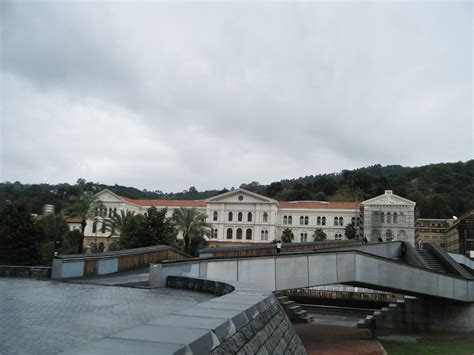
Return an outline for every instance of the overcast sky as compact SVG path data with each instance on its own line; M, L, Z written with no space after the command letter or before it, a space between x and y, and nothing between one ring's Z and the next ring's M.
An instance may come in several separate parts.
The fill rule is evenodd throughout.
M313 174L336 172L380 163L416 166L440 162L466 161L473 158L473 10L471 1L299 2L178 3L174 2L36 2L2 0L1 5L1 122L0 181L39 183L75 182L80 177L90 181L175 192L194 186L199 190L228 188L253 181L264 183Z

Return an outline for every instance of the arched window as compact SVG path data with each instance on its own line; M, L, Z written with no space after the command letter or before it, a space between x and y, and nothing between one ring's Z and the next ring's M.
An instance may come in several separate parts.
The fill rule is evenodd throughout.
M252 220L252 213L250 212L248 212L248 217L247 218L248 222L251 222Z
M287 216L284 216L283 219L283 224L288 224L288 220Z
M247 229L246 232L246 240L251 240L252 238L252 231L251 229Z
M228 221L232 221L233 219L233 214L234 213L230 212L228 214Z
M212 238L217 239L218 237L218 231L217 229L213 229L212 232Z
M266 229L262 229L264 230L261 230L261 240L268 240L268 231Z
M326 218L324 215L322 218L322 225L326 225Z
M335 236L335 240L342 240L342 234L340 233L336 233Z
M240 228L238 228L236 232L236 239L242 239L242 229Z
M398 223L398 216L396 212L394 212L393 217L393 222L394 224Z
M288 216L288 224L291 225L292 223L292 216Z
M269 213L265 212L263 214L263 221L264 223L268 222L268 214Z
M92 229L92 233L97 233L97 221L94 221L93 224Z
M216 221L218 220L218 212L216 211L214 211L213 216L213 220Z
M387 223L391 223L391 214L389 211L387 214Z
M239 212L238 215L238 221L241 222L242 220L242 212Z
M309 217L307 216L305 216L304 220L304 224L307 225L309 224Z
M304 217L302 216L300 216L300 225L303 225L304 223Z
M227 231L227 239L232 239L233 237L233 232L232 228L228 228Z
M343 226L344 224L344 222L343 217L339 217L339 226Z
M334 226L337 226L338 224L338 217L334 217Z
M321 225L321 218L319 215L317 218L317 225Z
M304 232L300 234L300 241L303 242L307 242L307 232Z
M105 233L106 231L106 225L105 221L102 221L101 232L101 233Z
M384 212L381 212L380 215L380 222L383 223L385 222L385 216Z
M353 217L351 219L351 224L354 225L356 224L356 219L357 218Z

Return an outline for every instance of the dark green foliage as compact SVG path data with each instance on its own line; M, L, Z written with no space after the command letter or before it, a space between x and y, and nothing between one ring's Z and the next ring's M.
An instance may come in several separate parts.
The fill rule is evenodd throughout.
M17 202L0 202L0 264L29 265L37 265L42 263L42 254L45 250L44 246L45 238L43 230L36 224L31 214L31 208L25 203L21 201Z
M174 246L176 243L176 231L172 222L171 219L166 217L167 209L158 210L154 207L152 207L147 210L147 215L138 215L130 214L123 222L120 233L120 239L118 243L113 246L111 250L127 249L158 245L167 245Z
M194 237L190 240L189 251L189 255L198 257L199 255L198 250L207 248L208 244L207 240L202 236L196 236L198 237Z
M282 232L281 241L284 243L291 243L294 239L294 234L291 229L287 228L285 228Z
M346 224L345 231L345 237L350 240L351 240L355 239L356 235L356 230L355 226L351 223L347 225Z
M313 234L313 240L316 241L323 241L327 239L327 236L325 232L320 228L317 228Z
M45 237L45 242L42 246L42 250L41 254L42 260L42 264L47 264L51 263L53 257L55 252L62 254L62 249L64 242L69 232L69 228L62 215L57 215L51 214L42 217L37 223L38 227L41 228ZM76 252L78 246L76 243L75 248ZM68 253L73 250L68 250L67 249Z
M196 208L185 208L181 207L181 208L175 210L173 214L173 221L175 225L177 230L181 232L184 240L184 252L190 254L191 252L191 243L194 238L200 238L206 235L210 235L210 229L211 225L206 222L207 215L198 211Z

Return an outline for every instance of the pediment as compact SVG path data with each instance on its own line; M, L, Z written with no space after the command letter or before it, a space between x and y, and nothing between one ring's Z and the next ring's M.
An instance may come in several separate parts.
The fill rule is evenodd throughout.
M238 188L240 189L233 190L210 198L206 200L209 203L236 203L234 204L243 203L265 203L278 204L277 201L261 195L256 193L251 192L247 190Z
M381 195L371 199L361 202L365 206L377 206L381 205L388 206L398 206L402 205L409 206L414 206L417 204L414 202L394 194L390 193L389 194L385 193L384 195Z
M122 198L114 193L107 189L104 189L95 195L97 198L103 202L124 202Z

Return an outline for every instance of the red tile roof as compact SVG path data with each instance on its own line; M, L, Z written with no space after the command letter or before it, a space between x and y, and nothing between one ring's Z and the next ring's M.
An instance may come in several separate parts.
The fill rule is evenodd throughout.
M280 207L283 208L306 209L353 209L351 210L359 209L360 204L355 202L338 202L316 201L279 201Z
M129 202L138 205L143 206L170 207L206 207L208 202L201 200L151 200L137 199L133 199L122 197L125 200Z

